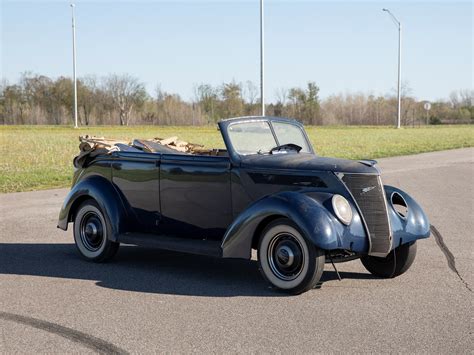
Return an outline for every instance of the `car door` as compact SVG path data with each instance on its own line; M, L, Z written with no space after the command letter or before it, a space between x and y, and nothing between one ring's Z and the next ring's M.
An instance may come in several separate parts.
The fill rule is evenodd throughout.
M141 152L137 153L123 152L113 152L112 171L112 180L121 194L127 210L132 214L130 222L129 231L155 234L159 232L160 212L159 187L159 165L160 155L158 154Z
M224 235L225 231L232 220L232 211L230 179L230 162L229 157L201 156L170 154L163 154L161 158L160 171L160 195L162 219L160 226L160 231L168 235L190 238L219 240Z

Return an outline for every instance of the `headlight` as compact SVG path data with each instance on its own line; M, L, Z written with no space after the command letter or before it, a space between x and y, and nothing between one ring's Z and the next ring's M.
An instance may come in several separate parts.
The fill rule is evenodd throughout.
M340 195L335 194L332 199L332 203L333 209L338 219L343 223L347 225L349 225L352 220L353 215L352 210L349 203L346 198Z

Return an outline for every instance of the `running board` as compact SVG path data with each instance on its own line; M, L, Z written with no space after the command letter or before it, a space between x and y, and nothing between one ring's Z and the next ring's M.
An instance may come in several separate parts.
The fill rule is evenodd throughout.
M127 233L119 235L119 241L122 243L146 247L150 247L167 250L193 254L204 255L218 257L222 257L221 241L212 240L194 239L175 237L142 233Z

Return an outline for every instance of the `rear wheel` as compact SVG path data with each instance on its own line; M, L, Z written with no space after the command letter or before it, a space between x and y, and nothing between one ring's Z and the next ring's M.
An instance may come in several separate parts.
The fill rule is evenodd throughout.
M385 258L370 256L361 257L361 261L365 268L374 275L384 278L391 278L396 277L406 272L410 268L414 261L416 254L417 247L416 246L416 242L412 242L400 246L391 251Z
M106 216L94 200L85 200L79 207L75 216L74 223L74 237L76 246L81 255L88 260L98 262L103 262L111 259L117 252L119 247L119 243L109 240L110 226Z
M283 218L274 221L267 226L263 232L259 242L258 253L258 258L260 269L264 277L268 281L274 286L286 292L294 294L299 294L314 288L320 279L324 269L325 255L321 249L315 247L300 231L296 224L287 218Z

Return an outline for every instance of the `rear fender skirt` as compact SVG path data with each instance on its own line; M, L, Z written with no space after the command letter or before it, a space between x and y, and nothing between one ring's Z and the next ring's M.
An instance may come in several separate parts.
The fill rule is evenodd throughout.
M388 213L393 235L393 248L419 239L428 238L430 235L430 222L423 210L413 198L405 192L392 186L384 185L385 193L386 193ZM406 202L408 209L407 215L403 218L396 212L392 205L391 198L393 193L397 193L401 195Z
M112 232L109 235L109 239L113 241L118 241L118 236L122 233L126 232L126 224L129 219L124 206L123 201L120 197L119 192L114 187L110 181L103 177L98 175L89 176L75 185L68 194L64 202L59 215L58 228L67 230L68 223L72 221L75 210L78 206L77 202L90 198L94 199L98 204L102 210L106 212Z
M265 197L255 202L239 215L229 227L225 233L221 247L222 247L223 257L232 258L243 258L247 259L251 258L252 241L256 230L259 225L265 218L273 216L280 216L288 218L298 225L301 230L307 237L311 239L315 246L328 251L342 246L340 238L344 232L344 228L331 213L323 203L329 200L332 195L327 193L312 193L311 197L302 193L289 191Z

